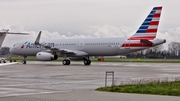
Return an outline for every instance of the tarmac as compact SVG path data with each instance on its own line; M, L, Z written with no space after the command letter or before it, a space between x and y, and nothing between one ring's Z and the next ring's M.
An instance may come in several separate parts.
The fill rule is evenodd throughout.
M126 63L110 62L94 62L89 66L84 66L82 62L73 62L68 66L63 66L61 62L29 62L25 65L18 63L14 63L0 64L0 101L153 101L180 101L180 97L168 96L157 95L137 94L118 93L106 92L95 91L96 88L105 86L105 71L114 71L115 77L115 85L123 84L142 79L158 79L162 80L165 79L172 80L180 78L180 63L134 63L130 62ZM111 75L108 75L107 85L111 86L112 82Z

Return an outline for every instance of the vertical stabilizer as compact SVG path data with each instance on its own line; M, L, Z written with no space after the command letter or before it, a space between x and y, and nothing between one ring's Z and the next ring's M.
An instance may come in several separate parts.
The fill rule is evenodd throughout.
M6 36L6 34L0 34L0 48Z
M154 7L151 11L147 17L141 25L137 31L133 36L128 39L129 40L137 40L144 39L153 40L156 36L156 35L158 28L160 18L162 7L163 6L157 6L159 7Z
M6 36L8 31L10 30L6 29L2 29L4 30L0 30L0 47L1 47L4 40Z

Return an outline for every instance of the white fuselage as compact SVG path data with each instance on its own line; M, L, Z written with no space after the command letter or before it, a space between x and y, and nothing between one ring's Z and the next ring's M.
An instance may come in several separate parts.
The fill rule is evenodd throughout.
M75 51L82 51L88 54L88 56L111 56L124 54L140 50L145 49L151 47L149 46L131 46L127 44L132 42L126 40L127 38L123 37L125 38L101 38L77 39L64 39L40 41L40 43L50 47L52 48L63 49L67 49ZM14 45L10 50L10 52L17 55L28 56L34 56L39 52L46 50L47 52L47 47L46 49L41 46L36 45L35 46L33 41L23 41L25 42L21 42L14 44ZM132 43L141 44L139 40L137 40ZM126 43L127 43L126 46L121 46ZM61 56L61 54L57 54L60 56Z

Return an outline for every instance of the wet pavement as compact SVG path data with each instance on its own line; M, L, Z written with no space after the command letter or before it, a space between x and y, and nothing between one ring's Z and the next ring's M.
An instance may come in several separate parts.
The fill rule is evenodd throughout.
M63 66L61 62L29 62L25 65L19 63L7 65L0 66L0 101L11 101L11 99L23 99L27 98L28 101L45 101L45 99L48 101L107 101L120 101L120 97L122 101L128 101L134 99L138 101L152 101L152 97L154 101L164 100L162 101L170 101L167 99L171 99L171 101L179 101L180 99L179 97L163 96L148 95L134 94L113 93L105 92L98 92L93 90L97 88L105 85L105 71L114 71L115 75L115 84L117 85L134 80L158 78L158 79L169 78L169 79L176 78L180 78L180 64L176 63L130 63L132 62L126 63L120 63L114 62L116 63L104 62L93 62L91 66L84 66L82 62L72 62L72 64L68 66ZM111 79L108 75L108 85L111 85ZM12 100L15 101L26 101L26 100ZM146 99L145 97L149 97L151 100ZM60 96L55 98L52 96L56 96L58 95ZM66 94L68 96L62 96ZM47 97L42 97L45 96Z

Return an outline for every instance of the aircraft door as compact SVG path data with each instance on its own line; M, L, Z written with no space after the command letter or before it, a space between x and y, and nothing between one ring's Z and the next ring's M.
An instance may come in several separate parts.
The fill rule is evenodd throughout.
M82 50L84 49L84 41L80 41L79 45L79 49Z

